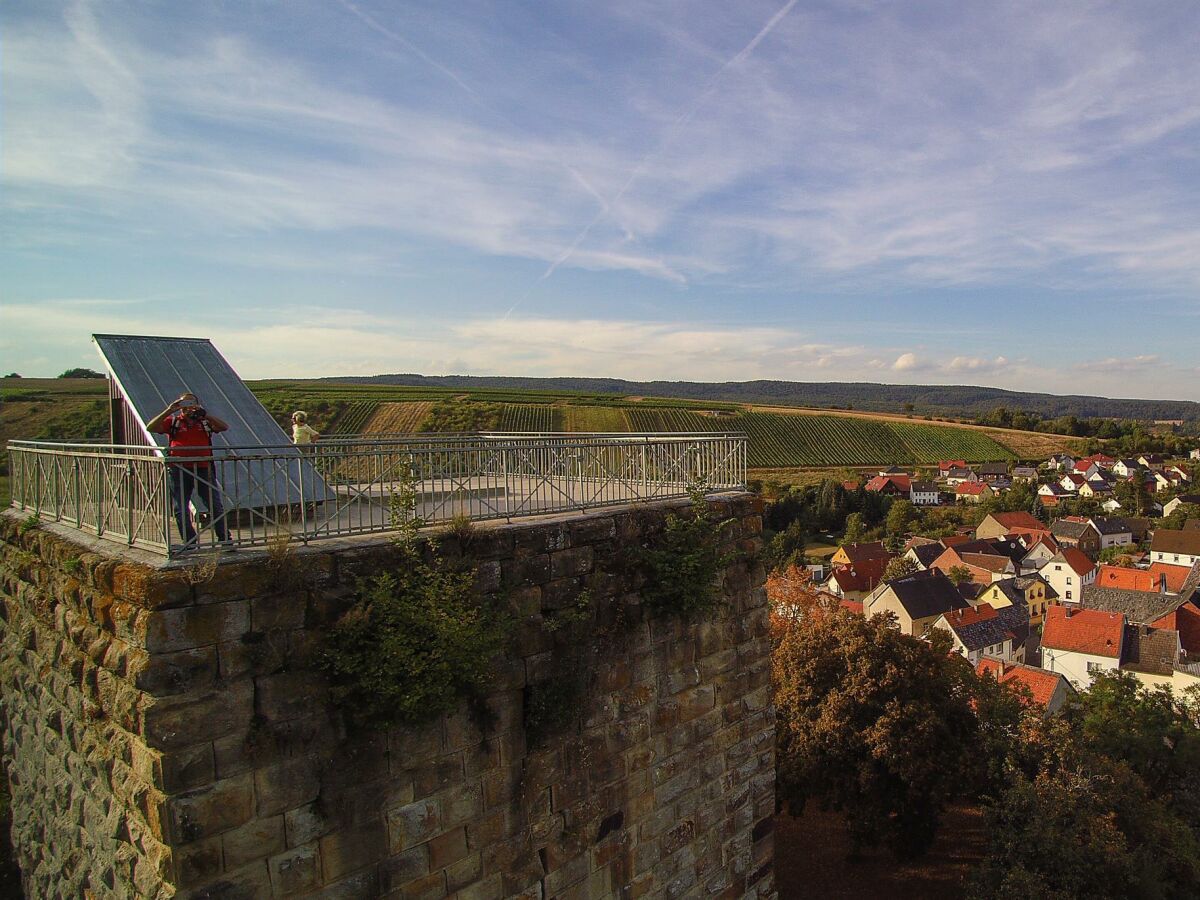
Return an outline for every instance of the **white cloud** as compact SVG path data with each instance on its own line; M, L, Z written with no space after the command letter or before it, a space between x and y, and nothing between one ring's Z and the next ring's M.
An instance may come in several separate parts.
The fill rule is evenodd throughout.
M914 371L924 368L925 364L912 352L907 352L900 355L891 366L893 370L901 372Z

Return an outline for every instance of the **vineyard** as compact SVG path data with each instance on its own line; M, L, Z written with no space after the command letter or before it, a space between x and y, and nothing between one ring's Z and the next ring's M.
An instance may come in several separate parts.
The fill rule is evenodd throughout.
M677 401L652 398L510 390L469 390L398 386L276 381L249 383L253 391L287 431L292 410L306 409L310 424L324 434L496 431L517 432L744 432L749 438L749 465L754 468L777 468L930 464L940 459L962 458L972 462L1014 458L1013 447L1026 459L1072 448L1072 439L1057 435L975 429L902 418L830 413L794 414L784 410L758 410L732 404ZM90 402L104 395L104 382L22 381L6 388L8 437L42 437L70 433L82 436L104 432L107 420L106 405Z
M434 403L427 401L425 402L383 402L376 405L373 412L360 430L362 434L416 433L432 411Z
M499 430L506 432L555 432L564 430L561 421L560 410L554 406L526 404L505 404L500 417Z

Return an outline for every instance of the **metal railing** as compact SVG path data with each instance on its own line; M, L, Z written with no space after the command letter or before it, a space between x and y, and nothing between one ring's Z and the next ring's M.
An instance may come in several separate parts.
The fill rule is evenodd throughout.
M430 525L462 518L479 520L515 518L682 497L698 483L713 492L746 486L746 437L740 434L488 434L375 436L326 439L304 446L217 447L210 456L164 458L157 447L9 441L12 506L44 520L65 524L97 536L172 556L215 545L262 547L282 538L301 542L392 530L398 515L413 515Z

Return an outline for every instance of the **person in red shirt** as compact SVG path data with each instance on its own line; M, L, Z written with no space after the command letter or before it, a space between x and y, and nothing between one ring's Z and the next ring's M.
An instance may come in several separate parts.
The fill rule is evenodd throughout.
M228 430L228 424L203 408L195 394L189 392L182 395L146 424L149 431L169 435L167 455L171 498L180 534L188 546L195 545L197 536L188 508L194 492L208 509L218 540L223 544L230 544L219 487L211 460L213 449L210 435Z

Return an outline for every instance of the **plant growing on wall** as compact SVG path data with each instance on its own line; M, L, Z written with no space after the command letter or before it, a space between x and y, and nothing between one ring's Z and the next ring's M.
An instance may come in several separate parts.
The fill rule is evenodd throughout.
M477 568L469 563L442 559L434 542L427 547L417 536L422 521L414 515L416 495L410 475L406 475L394 496L391 508L400 558L394 570L359 581L356 601L331 629L319 659L330 681L332 697L353 724L362 727L383 727L427 721L455 708L463 698L479 697L489 679L492 656L507 645L509 619L496 600L481 596L476 587Z
M646 579L642 591L643 600L651 614L678 615L685 618L692 618L711 609L719 600L718 581L720 573L731 561L731 554L722 551L721 538L733 520L718 521L707 504L703 484L692 484L689 489L691 508L685 516L671 511L667 516L664 532L655 544L638 552L638 561Z

